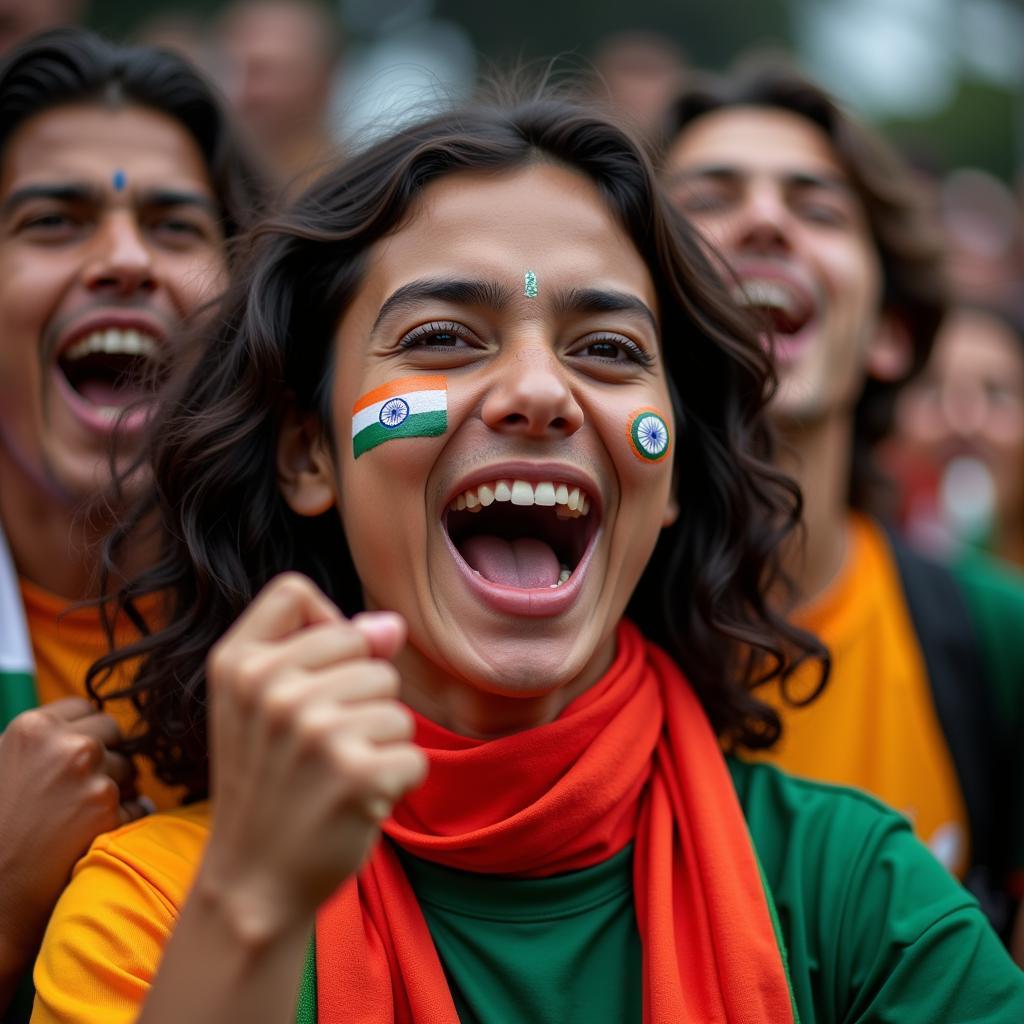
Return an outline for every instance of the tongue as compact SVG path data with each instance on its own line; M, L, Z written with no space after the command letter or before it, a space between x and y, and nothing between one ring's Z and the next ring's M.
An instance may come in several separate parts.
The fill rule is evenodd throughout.
M116 387L110 383L95 379L80 382L77 386L77 391L91 404L98 407L119 408L125 407L135 400L143 397L146 392L129 386L125 387Z
M560 572L560 564L551 546L543 541L532 538L522 538L510 541L491 535L470 536L460 546L460 551L469 565L491 582L518 588L549 587L557 582Z

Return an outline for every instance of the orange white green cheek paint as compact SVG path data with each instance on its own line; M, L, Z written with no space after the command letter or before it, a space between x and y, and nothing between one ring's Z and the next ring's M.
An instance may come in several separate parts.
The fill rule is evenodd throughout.
M667 418L657 409L646 407L634 411L629 417L627 429L627 437L632 454L642 462L657 463L667 458L671 447L671 437Z
M445 433L448 425L447 404L447 378L443 376L416 376L403 378L371 390L359 398L353 407L352 437L354 458L358 458L384 442L401 438L438 436Z

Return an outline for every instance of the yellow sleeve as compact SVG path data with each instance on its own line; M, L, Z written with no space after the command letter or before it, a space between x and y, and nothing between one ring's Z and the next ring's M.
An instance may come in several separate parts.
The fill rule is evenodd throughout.
M187 811L155 816L98 839L76 868L51 917L34 972L36 996L31 1024L132 1024L149 990L165 945L176 922L201 855L206 832Z

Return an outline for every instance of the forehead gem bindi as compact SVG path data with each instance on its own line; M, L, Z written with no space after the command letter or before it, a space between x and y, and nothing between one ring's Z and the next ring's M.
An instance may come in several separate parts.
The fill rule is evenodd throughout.
M113 187L116 192L122 192L126 185L126 176L123 170L118 169L114 171L112 178L112 183Z
M531 269L524 272L524 295L528 298L536 298L538 295L537 275Z

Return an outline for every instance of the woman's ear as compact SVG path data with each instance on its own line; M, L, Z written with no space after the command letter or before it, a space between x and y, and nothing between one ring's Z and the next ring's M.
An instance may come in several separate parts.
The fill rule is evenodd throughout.
M673 483L673 488L665 507L662 523L662 529L667 528L675 524L678 518L680 511L680 507L675 492L675 487Z
M293 511L300 515L313 517L322 514L337 502L337 484L333 460L322 423L314 414L301 412L292 406L285 415L278 435L277 458L278 483L285 500Z

